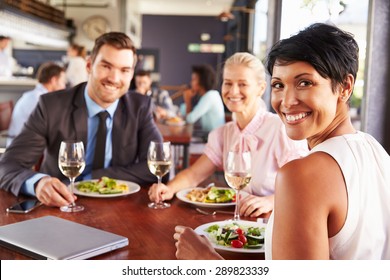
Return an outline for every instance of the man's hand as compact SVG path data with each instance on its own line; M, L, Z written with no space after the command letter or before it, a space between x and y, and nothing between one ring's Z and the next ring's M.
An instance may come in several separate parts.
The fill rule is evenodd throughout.
M155 111L156 112L154 112L158 120L159 119L163 119L167 118L168 114L167 110L159 106L156 106Z
M68 189L67 186L58 179L53 177L46 176L41 178L37 184L35 191L38 199L44 204L48 206L54 206L59 207L68 205L73 202L78 198L71 194Z

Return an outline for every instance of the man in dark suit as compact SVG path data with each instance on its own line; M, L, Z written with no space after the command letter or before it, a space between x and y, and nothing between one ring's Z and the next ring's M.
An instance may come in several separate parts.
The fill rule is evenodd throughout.
M70 193L65 184L67 180L58 168L58 154L61 140L74 140L83 141L86 152L86 168L79 178L85 179L98 178L104 176L131 181L144 185L156 181L155 177L147 168L147 150L151 140L162 141L162 138L153 120L151 102L149 97L127 92L132 78L136 61L135 50L132 42L125 34L118 32L111 32L103 35L96 40L91 54L87 61L88 81L68 90L60 91L42 96L37 106L26 123L21 133L14 140L2 156L0 162L0 187L16 195L23 194L34 195L46 205L61 207L74 201L76 197ZM99 121L98 114L103 111L108 112L106 142L104 164L103 168L93 168L94 155ZM31 168L43 155L43 159L38 173Z

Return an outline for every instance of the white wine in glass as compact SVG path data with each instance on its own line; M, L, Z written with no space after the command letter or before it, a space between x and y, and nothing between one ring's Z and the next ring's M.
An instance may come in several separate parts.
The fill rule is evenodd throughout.
M224 171L225 179L228 185L235 190L236 194L236 203L234 215L233 220L240 220L239 208L240 206L240 190L244 189L251 181L251 156L250 152L236 152L230 151L227 156L225 164Z
M158 185L162 184L161 183L162 177L168 173L171 167L172 163L172 155L171 146L170 142L159 142L151 141L148 150L147 161L150 172L156 176L158 181ZM166 202L149 202L148 207L155 209L162 209L170 207L170 204Z
M58 161L59 168L64 175L69 178L70 182L69 188L72 195L73 195L74 183L75 179L82 173L85 167L85 160L84 147L83 142L79 141L62 141L60 147ZM61 211L66 212L76 212L84 210L84 207L80 205L76 205L73 201L70 205L64 206L60 208Z

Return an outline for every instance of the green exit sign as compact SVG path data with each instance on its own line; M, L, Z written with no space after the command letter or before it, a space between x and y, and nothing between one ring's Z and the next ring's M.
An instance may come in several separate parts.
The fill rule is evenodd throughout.
M222 44L201 44L193 43L188 45L188 50L189 52L198 53L223 53L225 50L225 46Z

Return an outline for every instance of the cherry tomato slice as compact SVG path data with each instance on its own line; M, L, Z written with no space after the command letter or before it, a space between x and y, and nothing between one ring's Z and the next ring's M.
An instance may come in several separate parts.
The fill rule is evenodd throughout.
M236 231L236 232L238 235L242 235L243 234L243 230L241 228L237 228Z
M241 234L239 234L238 239L240 241L245 245L247 243L247 239L245 235Z
M235 248L242 248L244 244L239 240L232 240L231 242L231 246Z

